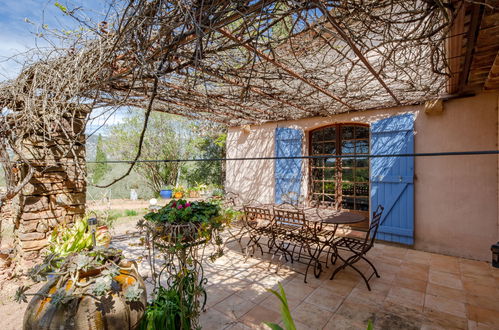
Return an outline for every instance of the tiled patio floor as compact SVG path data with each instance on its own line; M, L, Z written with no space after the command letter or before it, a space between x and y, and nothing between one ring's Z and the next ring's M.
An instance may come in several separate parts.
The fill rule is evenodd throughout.
M333 268L326 269L318 280L309 274L307 285L303 281L303 276L295 271L304 270L304 265L297 264L295 270L283 267L276 273L275 263L270 267L266 257L259 254L246 260L235 245L224 256L205 268L209 282L207 309L201 314L200 323L203 329L263 329L262 321L280 322L279 300L265 289L276 288L278 281L283 284L298 329L366 329L368 320L372 320L376 329L499 329L499 269L493 268L487 263L429 253L377 243L369 255L382 277L371 279L372 291L370 292L358 274L351 270L343 271L333 280L329 280Z

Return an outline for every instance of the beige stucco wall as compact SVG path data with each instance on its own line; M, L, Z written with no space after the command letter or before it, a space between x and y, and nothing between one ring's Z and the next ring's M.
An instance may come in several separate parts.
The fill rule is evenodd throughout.
M499 240L499 176L499 158L497 155L415 157L415 248L435 252L477 259L490 260L490 245ZM369 124L383 118L412 111L416 116L415 125L415 149L416 153L454 151L497 150L499 141L498 114L498 94L487 93L473 97L450 100L444 103L444 113L435 115L427 115L421 106L413 106L342 114L326 118L319 117L293 121L268 123L251 127L249 132L238 127L229 129L227 141L227 158L247 157L274 157L274 131L278 126L304 129L305 133L312 129L332 123L352 122ZM264 203L271 203L274 198L274 160L248 160L244 161L227 161L226 190L240 194L246 200L252 199ZM302 185L302 193L306 195L307 179L306 166L304 166L303 173L305 179ZM305 134L304 151L308 154L308 134Z

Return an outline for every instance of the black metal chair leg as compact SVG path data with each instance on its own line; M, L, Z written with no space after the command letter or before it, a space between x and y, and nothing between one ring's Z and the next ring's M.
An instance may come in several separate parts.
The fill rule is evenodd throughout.
M380 278L380 276L377 271L375 267L368 259L363 256L360 257L367 262L372 268L377 278Z

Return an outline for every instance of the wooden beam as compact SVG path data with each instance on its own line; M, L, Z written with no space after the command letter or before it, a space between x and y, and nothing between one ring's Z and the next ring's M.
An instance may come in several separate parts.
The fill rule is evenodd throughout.
M339 34L343 39L347 43L357 56L371 73L379 82L391 96L399 106L401 104L398 99L380 76L365 57L360 50L353 41L341 27L331 15L324 7L321 0L318 8L327 19L329 22Z
M476 43L480 29L481 20L483 15L483 5L473 4L472 5L471 19L467 36L467 42L466 51L463 69L460 76L459 81L459 85L457 91L458 94L463 93L468 81L475 48Z
M448 63L448 68L450 76L447 82L447 93L450 94L456 93L458 89L460 72L462 47L464 40L464 23L466 8L466 3L462 2L450 29L449 33L450 37L446 39L446 55Z
M241 39L233 35L229 32L223 29L222 27L217 30L223 35L229 39L233 41L239 42L244 48L270 63L286 72L293 77L298 79L320 92L329 97L342 104L352 110L354 109L353 107L334 94L323 88L311 81L305 78L285 65L276 60L271 58L267 55L256 49Z
M492 65L487 78L484 85L484 89L487 90L499 90L499 52L498 52Z

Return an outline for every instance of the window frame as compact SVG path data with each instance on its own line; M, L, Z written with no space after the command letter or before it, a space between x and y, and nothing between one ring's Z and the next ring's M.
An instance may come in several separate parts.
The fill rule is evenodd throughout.
M325 163L327 158L324 158L324 162L319 166L314 165L315 158L310 159L308 163L308 199L309 203L313 203L317 201L316 196L321 196L318 204L323 207L331 207L338 210L346 210L368 214L370 207L370 200L369 196L370 188L370 165L369 158L367 158L367 167L364 166L358 167L356 162L354 166L343 166L343 161L345 157L337 158L334 167L334 180L329 180L324 177L324 171L328 168ZM307 133L308 143L308 152L309 156L313 156L314 145L312 135L316 132L331 127L335 127L335 156L345 155L342 152L342 145L344 140L353 141L363 141L367 140L368 144L367 153L357 154L357 149L351 154L353 159L357 159L363 155L369 155L371 146L370 139L370 131L368 128L368 135L364 138L357 138L354 130L354 135L350 138L344 139L342 132L342 127L346 126L370 128L369 124L359 123L346 123L337 123L321 126L308 131ZM325 192L325 184L329 182L334 182L334 202L325 201L325 197L333 195ZM367 181L357 181L356 169L367 169ZM353 168L353 181L348 181L343 180L343 170ZM343 183L353 184L353 195L343 195ZM363 210L356 209L356 205L358 199L362 200L367 198L367 209ZM357 185L367 185L368 190L366 195L357 195ZM353 198L353 209L344 207L343 198L345 197ZM322 169L322 180L314 180L314 169ZM314 183L322 182L322 193L318 193L314 192ZM327 143L328 140L321 139L322 143ZM320 153L323 155L329 155L326 153ZM329 143L333 142L332 139Z

